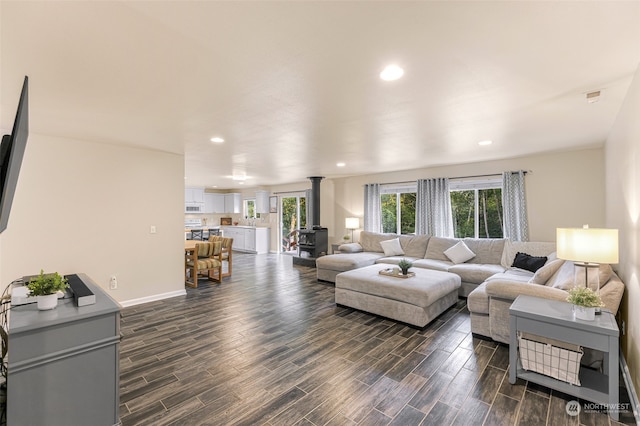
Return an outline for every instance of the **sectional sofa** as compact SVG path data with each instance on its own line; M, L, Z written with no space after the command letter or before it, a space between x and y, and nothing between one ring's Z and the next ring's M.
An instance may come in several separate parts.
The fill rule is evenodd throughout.
M398 264L403 258L413 262L413 268L425 268L457 274L462 279L458 294L466 298L471 320L471 330L474 334L488 337L500 342L509 343L509 306L518 295L525 294L555 300L565 300L576 278L576 274L584 273L571 262L558 259L555 254L555 242L514 242L504 239L445 238L422 235L402 235L365 232L360 234L360 242L339 246L340 254L324 256L316 260L318 280L335 282L337 274L377 263ZM608 265L601 265L598 272L600 291L606 309L616 313L624 291L624 284ZM460 251L456 249L463 244L469 255L460 257Z

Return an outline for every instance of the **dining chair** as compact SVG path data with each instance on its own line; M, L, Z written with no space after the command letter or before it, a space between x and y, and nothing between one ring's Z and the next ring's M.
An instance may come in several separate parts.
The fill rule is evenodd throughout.
M222 241L216 242L208 242L196 243L194 249L185 251L185 285L190 287L197 288L198 284L198 276L206 271L206 277L211 280L221 282L222 276Z
M222 248L221 257L222 261L227 263L226 272L223 272L222 277L228 277L232 275L232 264L233 252L232 248L233 242L233 238L228 237L216 236L210 236L208 241L220 241L222 244ZM223 266L222 271L226 270Z

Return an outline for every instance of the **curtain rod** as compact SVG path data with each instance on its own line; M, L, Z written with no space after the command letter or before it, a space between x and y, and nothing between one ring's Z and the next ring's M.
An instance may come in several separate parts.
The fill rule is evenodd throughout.
M451 177L448 179L461 179L478 178L483 177L502 176L502 173L491 173L493 174L472 175L466 176L461 176ZM388 182L382 183L379 185L390 185L405 184L416 183L417 179L416 180L410 181ZM532 171L530 170L527 170L523 171L525 175L528 173L532 173Z
M294 194L303 193L308 189L304 189L300 190L290 191L284 191L276 192L272 193L275 195L288 194Z

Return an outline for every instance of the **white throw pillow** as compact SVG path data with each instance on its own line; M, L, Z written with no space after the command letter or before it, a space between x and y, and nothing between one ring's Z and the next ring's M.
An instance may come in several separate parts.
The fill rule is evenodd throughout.
M463 263L471 259L476 256L474 252L472 252L464 242L462 240L450 248L444 251L444 253L452 262L456 264Z
M400 243L399 238L394 238L396 239L381 241L380 244L384 252L385 256L400 256L405 254L402 248Z

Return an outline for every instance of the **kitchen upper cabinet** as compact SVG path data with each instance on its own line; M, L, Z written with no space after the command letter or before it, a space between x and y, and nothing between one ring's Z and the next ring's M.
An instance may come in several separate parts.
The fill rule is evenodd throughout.
M204 203L204 188L196 188L190 187L192 188L185 188L185 203Z
M205 207L205 213L226 213L225 208L225 194L213 193L204 193Z
M242 213L242 199L240 193L230 193L228 194L224 194L225 200L224 199L225 209L224 213L236 213L234 214Z
M258 190L260 191L256 191L256 198L255 203L256 209L256 213L269 213L269 191L264 191Z
M204 188L185 188L185 213L204 213L205 209L204 196Z

